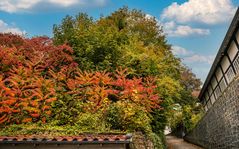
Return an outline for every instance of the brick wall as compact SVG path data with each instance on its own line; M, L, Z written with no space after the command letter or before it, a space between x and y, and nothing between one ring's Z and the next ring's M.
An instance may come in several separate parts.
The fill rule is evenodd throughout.
M205 148L212 149L239 149L239 77L236 77L229 85L228 87L207 112L204 117L200 120L196 127L188 134L186 135L184 139L189 142L199 145Z

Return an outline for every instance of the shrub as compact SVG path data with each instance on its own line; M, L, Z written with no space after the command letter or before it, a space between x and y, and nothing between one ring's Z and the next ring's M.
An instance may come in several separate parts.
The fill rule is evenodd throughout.
M9 40L9 44L5 43L0 48L0 50L6 55L0 54L0 63L1 61L0 71L4 73L0 77L0 124L3 125L37 122L50 123L59 126L67 125L81 127L82 125L82 130L101 130L109 128L125 131L136 131L151 132L151 112L155 109L159 109L161 101L157 91L156 78L148 76L142 78L135 76L130 76L127 69L118 68L114 72L98 71L83 71L78 68L71 55L72 49L65 45L54 46L49 38L43 37L29 39L22 39L16 47L10 46L13 41Z

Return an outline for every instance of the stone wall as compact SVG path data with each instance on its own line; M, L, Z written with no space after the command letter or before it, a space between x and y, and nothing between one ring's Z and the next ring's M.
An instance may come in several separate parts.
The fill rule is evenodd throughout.
M200 120L196 127L188 134L184 137L185 140L189 142L193 143L208 149L239 149L239 77L236 77L229 85L228 87L207 112L204 117Z
M154 146L152 141L148 139L145 135L140 132L136 132L135 134L134 132L132 139L132 143L130 145L130 149L154 149Z

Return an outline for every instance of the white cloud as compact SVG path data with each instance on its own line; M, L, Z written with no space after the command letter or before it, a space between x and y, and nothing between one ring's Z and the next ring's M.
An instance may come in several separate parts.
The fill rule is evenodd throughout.
M15 34L24 35L26 32L19 29L20 28L14 27L13 27L4 22L5 21L0 20L0 32L5 33L11 33Z
M214 55L205 55L193 54L193 55L183 58L184 60L184 62L195 63L201 62L204 63L212 64L215 57Z
M208 29L197 28L193 28L187 25L177 25L175 22L171 21L169 22L167 22L163 24L164 30L164 31L168 36L175 37L182 37L194 35L206 35L210 34L210 30Z
M1 0L0 3L0 10L8 12L15 12L19 10L26 10L30 8L39 2L41 1L39 0L31 0L33 1L25 0L17 0L19 1L13 0Z
M178 46L172 46L171 49L172 47L172 52L174 55L181 56L185 56L191 54L192 52L185 49L185 48Z
M20 11L28 11L32 9L34 7L41 7L41 4L47 4L47 6L60 7L64 7L64 8L72 6L100 6L105 4L107 0L1 0L0 3L0 11L4 11L7 12L12 13Z
M162 19L170 20L174 20L177 22L181 23L194 22L198 22L208 24L215 24L225 22L232 18L236 10L236 7L232 4L231 0L190 0L183 3L184 4L179 4L176 2L172 3L171 5L164 9L164 10L161 16Z
M179 46L172 46L172 53L175 55L180 57L181 59L182 57L183 62L188 63L196 63L200 62L201 63L212 64L215 57L214 55L204 55L195 53L192 51L191 51Z
M79 3L77 2L82 3L82 1L74 0L48 0L49 2L50 3L60 5L64 7L66 7Z

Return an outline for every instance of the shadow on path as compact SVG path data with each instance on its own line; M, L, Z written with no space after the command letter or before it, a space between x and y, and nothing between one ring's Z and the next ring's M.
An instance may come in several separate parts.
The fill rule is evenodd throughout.
M202 148L197 146L189 143L185 141L181 138L178 138L174 136L166 136L167 149L204 149Z

